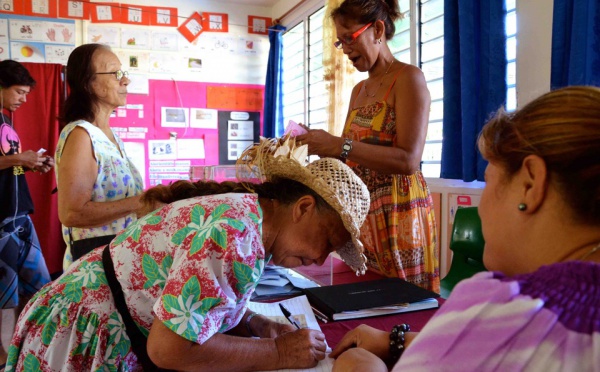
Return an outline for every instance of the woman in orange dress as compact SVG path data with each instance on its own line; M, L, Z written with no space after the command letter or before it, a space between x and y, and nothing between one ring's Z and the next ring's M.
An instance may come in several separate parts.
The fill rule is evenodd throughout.
M345 160L366 184L371 194L371 206L368 218L362 229L368 268L391 277L399 277L432 291L439 292L439 268L436 229L432 198L425 180L419 168L426 137L431 98L422 72L419 68L396 60L386 43L395 33L394 21L401 16L396 0L346 0L332 12L338 39L334 45L345 53L358 71L368 71L369 77L355 86L351 94L349 111L342 136L338 137L321 130L311 130L296 138L308 146L309 154L325 157L337 157Z

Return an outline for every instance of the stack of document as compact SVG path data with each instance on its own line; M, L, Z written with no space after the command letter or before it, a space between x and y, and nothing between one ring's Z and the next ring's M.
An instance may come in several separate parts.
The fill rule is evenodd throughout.
M302 290L306 288L318 287L318 284L313 281L308 279L292 270L272 265L267 265L262 276L259 280L251 299L256 301L295 296L303 294Z
M407 312L438 307L438 294L424 289L398 278L386 278L382 279L346 284L327 286L316 288L306 288L304 292L313 306L331 320L339 320L360 318Z

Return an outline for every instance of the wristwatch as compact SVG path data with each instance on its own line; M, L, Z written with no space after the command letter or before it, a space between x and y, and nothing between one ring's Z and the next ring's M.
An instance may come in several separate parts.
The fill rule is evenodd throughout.
M340 155L341 158L346 159L348 158L349 154L353 147L352 144L353 143L352 139L346 138L343 144L342 145L342 151Z

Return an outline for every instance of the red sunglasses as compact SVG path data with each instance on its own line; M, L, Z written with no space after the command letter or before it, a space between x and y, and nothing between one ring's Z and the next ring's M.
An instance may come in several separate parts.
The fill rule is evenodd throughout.
M370 22L352 34L351 36L347 37L338 38L338 41L334 42L334 46L338 49L342 49L343 45L351 45L355 43L357 38L374 23Z

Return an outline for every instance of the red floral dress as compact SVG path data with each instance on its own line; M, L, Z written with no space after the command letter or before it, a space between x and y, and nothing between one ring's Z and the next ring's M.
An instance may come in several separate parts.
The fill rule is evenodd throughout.
M265 253L262 241L262 212L255 194L224 194L186 199L172 203L135 222L114 239L110 249L117 278L122 286L129 311L143 333L147 335L155 317L162 321L167 327L185 339L202 344L215 334L228 331L240 322L256 284L264 269ZM38 370L45 371L134 371L142 369L133 353L121 318L116 308L105 276L100 247L75 263L58 279L41 289L21 314L10 347L6 371Z

